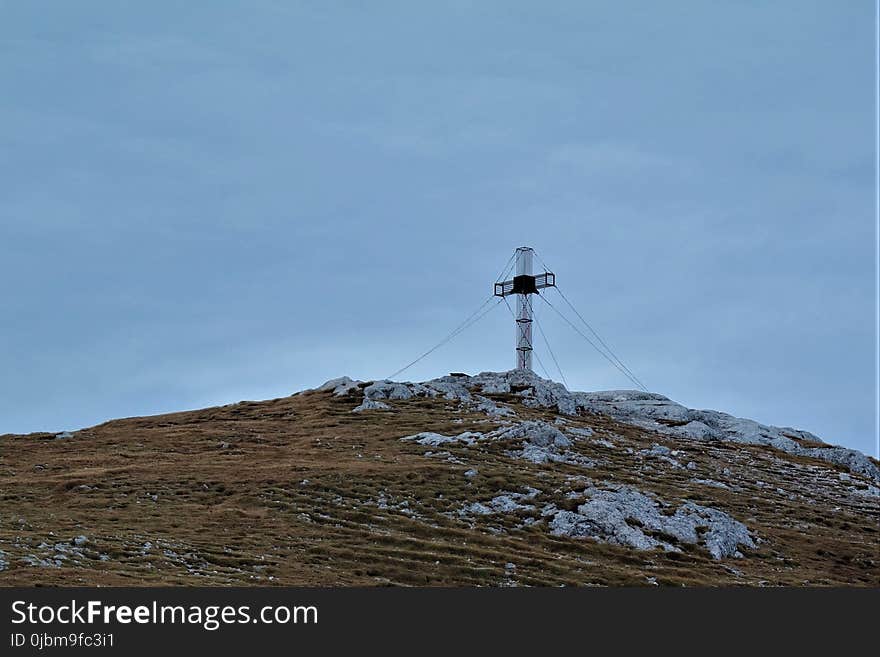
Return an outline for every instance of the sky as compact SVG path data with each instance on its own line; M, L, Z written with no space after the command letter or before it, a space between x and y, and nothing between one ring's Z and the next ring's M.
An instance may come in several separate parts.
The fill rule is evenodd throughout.
M385 378L439 341L491 294L493 283L516 246L531 245L557 276L560 289L647 387L686 405L809 430L827 441L874 453L875 11L872 0L830 1L524 2L58 2L0 2L0 433L69 430L116 418L284 396L344 374L363 380ZM513 321L503 305L399 377L419 381L456 371L506 370L515 366ZM571 390L631 389L632 385L543 303L535 309ZM535 351L560 380L538 337Z

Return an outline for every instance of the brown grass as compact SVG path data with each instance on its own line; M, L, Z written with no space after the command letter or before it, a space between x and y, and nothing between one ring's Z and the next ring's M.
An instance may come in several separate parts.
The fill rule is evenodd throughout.
M10 567L0 573L1 585L490 585L500 585L512 579L522 585L645 585L650 577L664 585L877 585L880 581L877 499L847 493L828 464L756 447L692 441L668 442L662 437L595 415L575 421L615 443L613 450L584 438L574 448L597 462L594 468L566 465L538 466L505 455L512 445L495 442L433 449L450 452L461 464L423 455L430 449L398 439L421 430L448 434L495 427L485 416L457 410L451 401L420 399L394 402L394 411L351 413L359 397L335 398L328 393L306 393L292 397L152 417L117 420L79 432L71 439L55 440L48 434L0 437L0 546ZM536 512L463 519L457 513L464 503L531 486L543 491L533 503L572 507L564 493L583 486L578 477L635 485L674 503L689 500L722 509L748 525L761 544L745 558L713 561L703 550L688 548L681 553L642 552L592 541L553 537ZM89 538L82 552L57 567L27 565L25 558L50 556L57 542L66 543L79 534ZM681 450L678 460L698 464L695 472L631 454L656 442ZM524 408L513 395L496 397L515 406L520 419L555 417L548 411ZM739 487L731 491L690 482L694 476L723 481ZM480 471L473 480L462 476L472 466ZM507 574L505 564L515 563L515 573ZM522 525L529 515L538 518L532 525Z

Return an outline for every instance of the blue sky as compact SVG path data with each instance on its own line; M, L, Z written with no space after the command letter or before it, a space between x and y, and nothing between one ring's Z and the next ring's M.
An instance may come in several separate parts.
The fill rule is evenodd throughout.
M439 340L480 303L515 246L531 244L556 272L560 287L649 388L685 404L807 429L830 441L874 453L874 4L870 2L446 2L442 3L0 2L0 300L0 432L72 429L114 418L281 396L343 374L363 379L385 377ZM508 370L514 363L512 321L503 306L405 374L416 381L454 371ZM539 315L572 389L627 388L628 383L556 316Z

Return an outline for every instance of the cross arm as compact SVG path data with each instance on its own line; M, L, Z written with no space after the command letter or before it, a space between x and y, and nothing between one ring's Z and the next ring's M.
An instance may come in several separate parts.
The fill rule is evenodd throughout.
M512 294L524 294L537 293L539 289L555 286L555 275L551 272L545 272L536 276L524 275L515 276L514 278L494 285L494 296L505 297Z

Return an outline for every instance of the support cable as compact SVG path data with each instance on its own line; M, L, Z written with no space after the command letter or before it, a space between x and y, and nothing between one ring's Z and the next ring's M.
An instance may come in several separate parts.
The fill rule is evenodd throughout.
M496 283L503 281L510 270L511 270L515 256L516 256L516 251L514 251L510 258L507 262L498 278L496 279Z
M584 318L567 298L557 285L556 290L569 307L578 317L610 355L643 389L646 389L636 375L627 367L602 338Z
M553 361L566 388L568 388L568 385L560 366L558 360L557 360L544 331L535 314L534 321L543 339L549 353Z
M633 372L622 361L614 352L597 332L585 319L568 299L557 285L554 286L557 292L573 312L607 352L607 354L603 353L592 341L588 339L591 345L601 353L626 375L628 379L634 383L641 389L647 392L647 388ZM545 270L549 271L549 268L537 252L533 252Z
M537 257L539 262L544 267L545 271L552 271L543 260L537 252L533 249L533 254Z
M536 351L533 351L533 354L537 360L545 376L548 381L553 381L547 369L544 365L539 355Z
M433 347L424 353L404 367L391 374L387 379L391 379L405 371L442 346L449 342L459 334L477 322L481 319L500 303L499 301L487 308L485 307L493 300L494 295L488 298L466 319L448 335Z
M539 295L544 301L550 307L598 352L616 368L628 379L640 389L648 393L647 388L631 375L600 348L576 325L564 315L542 295Z

